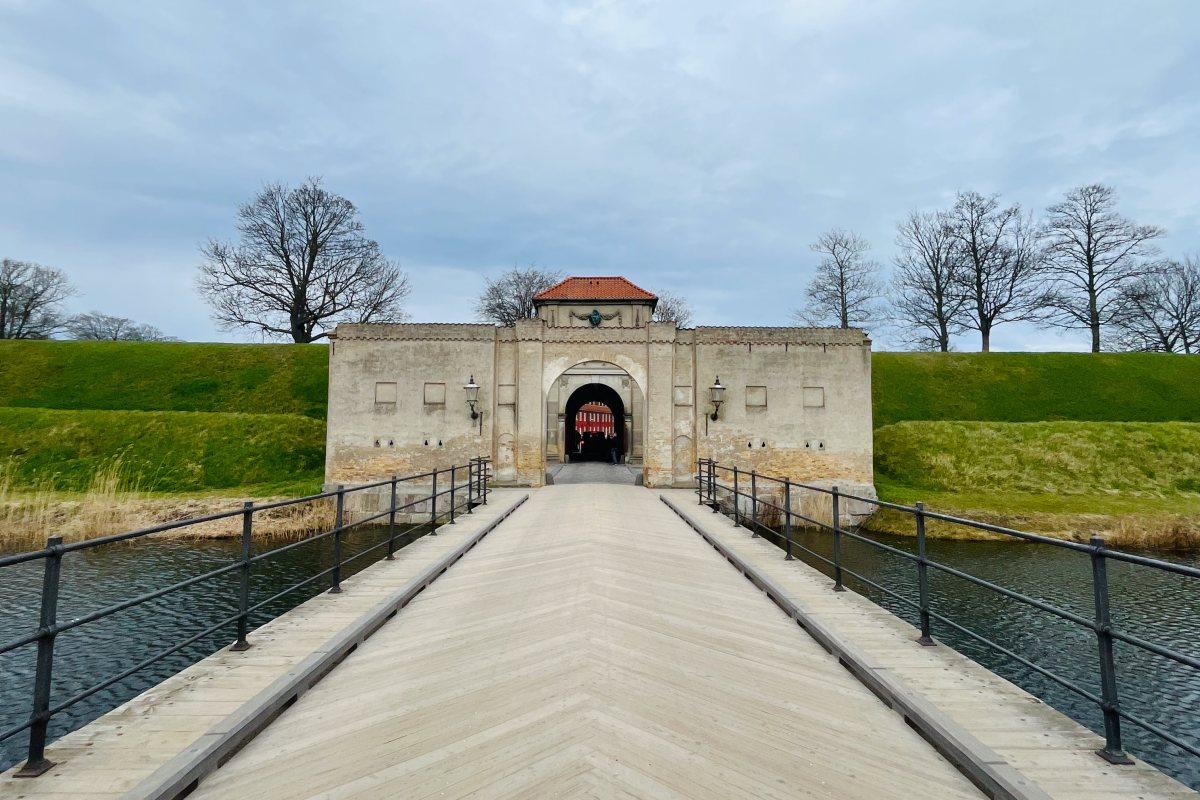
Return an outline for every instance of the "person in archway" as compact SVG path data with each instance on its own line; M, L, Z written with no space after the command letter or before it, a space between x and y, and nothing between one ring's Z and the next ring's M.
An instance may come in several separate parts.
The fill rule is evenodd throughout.
M609 434L607 438L607 443L609 447L610 459L610 463L614 464L618 464L618 441L615 434Z

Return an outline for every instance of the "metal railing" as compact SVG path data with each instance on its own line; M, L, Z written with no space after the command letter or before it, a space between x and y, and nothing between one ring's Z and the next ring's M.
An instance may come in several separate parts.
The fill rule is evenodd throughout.
M0 557L0 569L40 560L44 563L38 625L37 629L0 645L0 656L32 644L37 646L30 719L0 732L0 742L27 730L29 734L26 761L16 775L23 778L40 775L54 765L45 756L48 726L54 715L221 630L233 627L236 631L231 650L244 652L249 646L249 616L297 590L328 578L328 593L340 594L343 566L386 547L386 560L392 560L396 550L398 513L428 502L429 517L416 524L429 527L429 535L435 535L440 521L452 523L461 512L471 513L476 504L488 502L489 458L474 458L464 465L457 465L409 476L391 478L349 488L339 485L336 489L302 497L257 504L249 501L238 509L170 522L128 532L69 543L51 536L43 549ZM56 637L112 615L202 583L234 573L238 575L237 612L164 649L56 703L52 695ZM116 602L73 619L59 621L57 613L63 559L67 556L102 546L235 517L242 519L240 557L231 563L154 590ZM252 555L255 513L320 501L334 499L334 523L331 529ZM332 565L254 604L250 604L254 565L264 560L331 538ZM346 523L346 495L390 486L390 502L385 510ZM387 519L387 538L348 557L343 557L343 533L357 527ZM396 504L399 484L428 484L428 491L405 504Z
M1102 537L1092 536L1086 545L927 510L921 502L908 506L842 492L835 486L825 488L721 465L711 459L699 459L696 480L700 504L724 514L728 505L735 523L748 527L755 536L763 534L775 537L790 561L799 550L832 569L833 591L843 591L846 574L917 612L920 645L935 646L930 626L935 621L1030 669L1097 706L1103 715L1105 746L1096 753L1113 764L1132 764L1122 745L1122 721L1126 721L1199 758L1200 746L1121 708L1119 675L1114 657L1114 642L1119 642L1200 671L1200 659L1169 646L1159 644L1114 626L1110 610L1107 562L1111 560L1138 565L1194 579L1200 577L1200 568L1106 548ZM926 548L926 521L933 520L1077 552L1090 558L1094 614L1089 618L928 558ZM1100 690L1098 694L961 624L932 606L929 577L931 568L1054 616L1095 634L1096 649L1095 672ZM846 499L912 515L916 540L915 554L863 535L842 525L842 504ZM846 538L912 562L916 600L848 568L843 557L843 542ZM792 494L795 488L829 496L829 522L793 510ZM832 558L801 545L794 535L793 520L802 520L805 527L830 533ZM763 482L782 487L783 506L773 503L759 495ZM763 522L760 507L772 509L782 517L781 532ZM747 515L741 506L750 506Z

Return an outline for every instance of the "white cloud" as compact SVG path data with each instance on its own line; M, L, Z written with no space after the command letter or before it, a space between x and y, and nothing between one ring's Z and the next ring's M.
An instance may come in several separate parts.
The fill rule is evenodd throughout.
M415 319L466 319L483 272L530 261L571 271L617 273L692 297L700 322L785 324L815 262L806 245L831 224L857 228L872 240L878 260L890 261L894 223L908 208L946 205L958 188L978 188L1039 209L1070 185L1099 179L1115 181L1130 214L1172 228L1169 250L1200 250L1200 159L1194 147L1200 100L1191 77L1200 66L1200 50L1193 36L1200 10L1187 2L1164 2L1153 15L1139 8L1072 3L969 6L958 3L755 2L597 0L571 3L276 5L167 7L93 2L59 6L0 2L0 113L6 120L0 143L0 217L6 250L71 270L87 293L85 305L145 319L189 338L220 337L190 287L200 240L230 234L235 206L268 180L294 181L315 173L358 204L370 231L413 274ZM1009 325L996 331L997 346L1062 349L1077 339ZM147 268L162 273L156 296L139 291ZM1114 52L1098 53L1097 41L1120 42Z

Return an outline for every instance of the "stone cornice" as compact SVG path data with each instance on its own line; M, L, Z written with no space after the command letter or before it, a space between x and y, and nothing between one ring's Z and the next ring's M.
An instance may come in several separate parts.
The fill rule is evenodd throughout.
M542 337L543 341L550 343L645 343L648 339L647 327L632 328L628 327L567 327L545 327Z
M401 340L466 341L491 342L496 339L498 329L495 325L484 323L368 323L364 324L339 324L331 336L334 340Z
M796 327L752 327L731 326L727 327L698 327L694 329L694 340L696 344L787 344L821 346L851 346L870 347L870 339L863 330L856 329Z
M654 323L640 327L549 327L541 320L521 321L516 327L500 327L486 323L376 323L339 325L330 337L335 340L460 341L488 342L501 341L541 341L549 343L602 343L625 344L647 343L714 344L761 344L870 347L871 340L863 330L855 329L796 327L722 326L677 329L668 323Z

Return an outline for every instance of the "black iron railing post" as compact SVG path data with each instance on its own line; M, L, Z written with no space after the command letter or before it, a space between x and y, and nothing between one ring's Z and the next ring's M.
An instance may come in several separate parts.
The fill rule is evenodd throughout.
M842 573L842 543L840 517L840 496L838 486L833 486L831 491L832 505L833 554L835 583L832 590L839 592L845 591Z
M740 509L739 504L740 500L739 483L739 471L735 464L733 471L733 501L734 521L735 525L740 525Z
M397 501L397 476L393 474L390 484L390 508L388 526L388 546L386 560L394 560Z
M917 565L919 589L919 601L920 635L917 641L924 646L934 646L936 642L931 638L928 564L926 553L926 522L923 502L917 501L915 505L915 514L917 545Z
M1113 764L1131 764L1133 760L1123 751L1119 705L1119 698L1114 655L1104 542L1102 537L1093 535L1090 539L1093 576L1095 623L1099 655L1102 708L1105 732L1105 747L1096 753Z
M466 505L467 514L473 513L473 506L474 484L475 479L474 474L476 459L473 458L468 461L467 491L468 493Z
M345 491L343 485L338 485L336 497L335 524L333 538L333 562L331 576L331 584L330 593L335 594L343 592L340 585L342 559L342 529L344 518L344 501Z
M720 508L717 487L717 480L716 475L717 473L715 460L710 459L708 464L709 476L710 495L711 505L713 513L719 513Z
M456 466L452 465L449 469L450 475L450 484L449 495L450 503L449 524L455 524L456 482Z
M757 474L754 470L750 472L751 486L751 518L752 522L751 529L753 538L758 536L757 485Z
M50 537L46 543L46 548L52 552L45 558L41 600L32 714L26 762L15 775L19 777L35 777L44 773L55 765L45 757L45 748L50 717L49 709L53 682L53 664L56 633L57 605L60 586L62 555L62 537Z
M785 496L784 501L784 523L785 545L786 551L785 560L793 560L793 540L792 517L792 487L789 480L784 480L784 487Z
M230 650L243 651L251 647L247 640L250 575L251 564L250 560L253 518L253 501L246 501L243 506L242 519L241 550L241 565L239 571L239 585L238 604L239 614L237 622L237 638Z
M702 458L697 460L697 491L699 504L704 506L706 499L705 495L707 482L706 469L706 460Z
M487 505L489 492L487 483L489 478L489 462L485 459L481 458L480 467L480 479L483 503Z
M430 535L436 535L437 521L437 482L438 470L435 468L432 474L432 479L430 501L430 527L431 525Z

